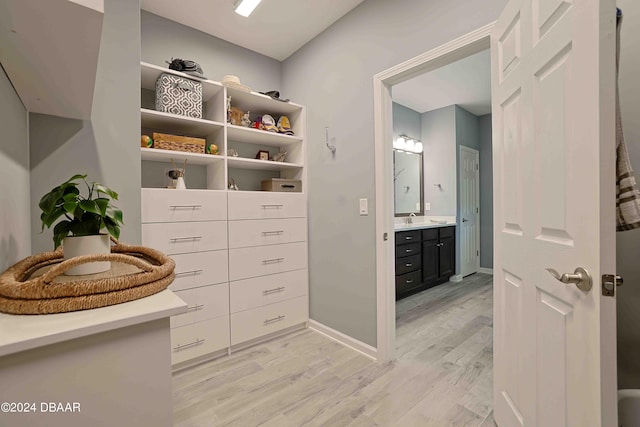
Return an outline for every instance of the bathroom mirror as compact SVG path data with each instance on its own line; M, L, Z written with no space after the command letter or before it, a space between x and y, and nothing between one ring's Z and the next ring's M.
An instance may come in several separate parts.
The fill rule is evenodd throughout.
M416 215L423 215L423 172L422 168L423 160L422 153L409 152L397 149L393 149L394 167L394 188L395 216L407 216L413 213Z

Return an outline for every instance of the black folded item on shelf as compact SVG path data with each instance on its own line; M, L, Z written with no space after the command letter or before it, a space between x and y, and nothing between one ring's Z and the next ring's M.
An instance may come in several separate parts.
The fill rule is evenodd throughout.
M280 99L280 95L279 91L273 90L274 91L260 92L259 93L269 96L273 99L283 102L288 102L291 100L287 99Z
M183 72L192 76L204 79L207 78L203 75L203 71L200 65L194 61L189 60L185 60L178 58L171 58L171 61L166 61L169 65L169 69L177 71Z

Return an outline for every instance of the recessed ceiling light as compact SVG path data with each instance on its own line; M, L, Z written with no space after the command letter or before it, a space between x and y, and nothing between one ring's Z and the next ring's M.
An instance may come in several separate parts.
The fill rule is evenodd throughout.
M247 17L249 16L261 1L262 0L238 0L235 5L235 12L242 16Z

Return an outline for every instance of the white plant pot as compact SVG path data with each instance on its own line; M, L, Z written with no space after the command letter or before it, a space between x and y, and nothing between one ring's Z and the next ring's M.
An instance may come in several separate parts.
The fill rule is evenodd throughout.
M106 254L110 253L110 239L108 234L98 234L100 235L82 236L68 236L64 238L63 245L64 260L83 255L102 254ZM83 275L99 273L109 270L112 264L108 261L99 261L79 265L72 268L65 272L66 275Z

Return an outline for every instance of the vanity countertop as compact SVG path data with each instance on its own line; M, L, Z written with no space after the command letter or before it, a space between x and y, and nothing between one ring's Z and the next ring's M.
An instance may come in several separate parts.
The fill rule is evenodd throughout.
M399 224L394 224L394 231L405 231L421 229L432 228L445 227L450 226L454 226L457 224L454 222L437 223L433 222L415 222L410 224L405 223Z

